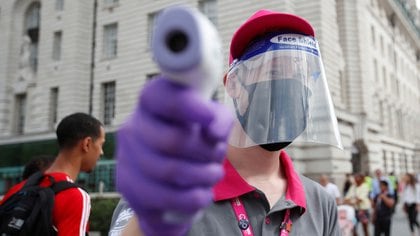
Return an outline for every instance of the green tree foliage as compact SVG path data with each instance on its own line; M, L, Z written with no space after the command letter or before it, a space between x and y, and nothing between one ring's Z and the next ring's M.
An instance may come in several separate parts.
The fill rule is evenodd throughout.
M92 199L91 204L90 225L90 231L97 231L101 232L101 235L108 235L108 233L112 217L113 212L119 200L119 198L99 198L95 199Z

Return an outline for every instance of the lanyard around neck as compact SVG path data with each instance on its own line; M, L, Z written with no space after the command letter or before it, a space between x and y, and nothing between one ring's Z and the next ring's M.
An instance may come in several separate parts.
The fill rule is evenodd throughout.
M235 213L235 215L238 221L238 225L242 232L242 236L254 236L252 228L244 206L241 200L238 197L231 200L231 204L233 209ZM286 209L286 212L283 221L280 226L280 229L279 236L288 236L292 226L292 222L290 218L290 209Z

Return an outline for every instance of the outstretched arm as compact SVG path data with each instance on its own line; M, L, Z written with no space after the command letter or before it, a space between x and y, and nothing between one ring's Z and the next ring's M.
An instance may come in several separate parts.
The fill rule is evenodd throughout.
M183 235L189 230L198 213L212 202L212 187L224 176L222 163L227 147L227 140L232 124L232 118L230 113L223 105L202 98L196 90L178 84L163 78L156 78L145 86L134 114L121 128L117 134L117 187L139 218L139 225L146 235Z

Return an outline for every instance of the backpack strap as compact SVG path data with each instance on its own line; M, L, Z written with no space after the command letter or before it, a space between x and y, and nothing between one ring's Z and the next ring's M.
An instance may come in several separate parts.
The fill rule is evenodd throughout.
M84 188L77 184L67 181L62 181L56 182L54 178L51 176L40 171L39 171L29 176L24 186L25 187L30 186L39 185L40 181L46 176L50 179L51 184L50 187L54 192L54 194L58 194L57 193L70 188L80 188L86 191Z
M31 186L38 185L41 180L44 176L44 174L40 171L37 172L33 174L29 177L28 178L24 185L24 187L29 186Z
M71 188L80 188L82 187L74 183L67 181L59 181L61 182L57 182L52 185L51 188L54 192L56 194L64 190Z

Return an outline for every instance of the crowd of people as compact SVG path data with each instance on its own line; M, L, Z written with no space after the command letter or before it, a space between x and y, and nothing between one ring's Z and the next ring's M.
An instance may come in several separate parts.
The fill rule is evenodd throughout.
M397 177L392 171L389 175L384 175L380 169L376 169L373 178L367 174L357 173L347 175L341 192L337 185L331 182L327 175L322 175L319 180L320 183L331 196L336 200L338 207L339 223L344 235L357 235L358 227L362 227L362 231L365 236L370 236L369 226L372 225L374 230L374 236L385 235L390 235L393 215L400 205L406 215L412 235L420 235L420 228L417 216L420 209L420 186L419 179L420 175L416 175L409 173L402 174Z

